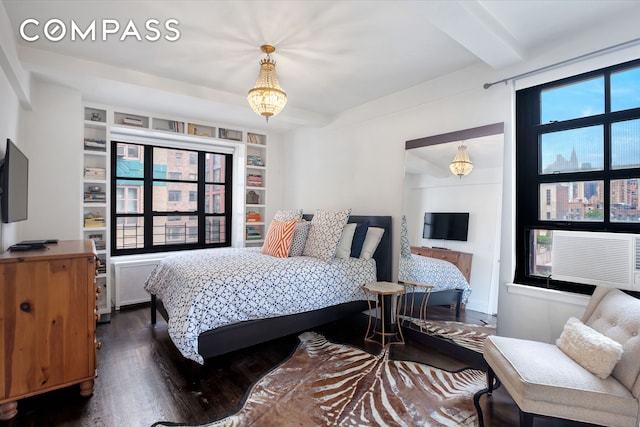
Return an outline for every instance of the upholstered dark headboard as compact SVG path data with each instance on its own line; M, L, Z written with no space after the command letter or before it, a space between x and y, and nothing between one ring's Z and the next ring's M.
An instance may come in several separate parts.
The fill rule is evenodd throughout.
M392 265L393 261L392 250L392 216L367 216L351 215L349 218L349 223L355 223L368 222L370 227L379 227L385 230L380 243L373 257L376 261L377 271L377 279L380 281L392 281ZM303 217L307 220L312 220L313 214L305 214Z

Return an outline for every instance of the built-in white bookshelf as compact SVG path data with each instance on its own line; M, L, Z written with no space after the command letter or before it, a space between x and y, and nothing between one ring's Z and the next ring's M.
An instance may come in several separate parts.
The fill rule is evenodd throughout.
M267 157L267 140L265 135L248 132L246 134L246 179L245 202L245 246L262 246L266 233L266 219Z
M94 240L99 261L96 265L97 272L96 281L96 290L97 294L96 309L99 321L110 321L111 305L111 286L109 280L109 232L109 128L107 124L107 109L85 106L83 110L84 136L82 148L83 155L82 198L82 222L80 226L81 238Z

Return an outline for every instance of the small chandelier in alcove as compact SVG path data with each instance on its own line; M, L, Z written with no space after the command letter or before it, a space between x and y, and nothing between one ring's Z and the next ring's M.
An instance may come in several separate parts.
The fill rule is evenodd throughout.
M267 123L269 118L278 114L284 107L287 101L287 96L284 90L280 87L275 68L275 62L271 60L270 54L275 52L275 47L270 45L263 45L260 50L268 55L260 62L260 69L258 79L254 88L249 90L247 99L252 109L258 114L266 118Z
M473 164L470 160L466 145L462 141L457 149L456 155L450 164L450 169L452 173L460 177L468 175L473 169Z

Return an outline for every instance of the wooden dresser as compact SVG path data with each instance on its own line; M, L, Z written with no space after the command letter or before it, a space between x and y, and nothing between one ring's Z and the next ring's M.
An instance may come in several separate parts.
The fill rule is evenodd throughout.
M457 266L469 283L470 283L470 277L472 261L472 254L458 251L433 248L429 247L423 247L411 246L411 252L418 255L445 260L450 262Z
M77 240L48 245L48 249L0 253L0 286L2 294L0 307L0 420L7 420L17 415L17 401L23 398L72 385L80 384L80 395L89 396L93 393L94 379L96 375L96 289L95 285L96 263L94 242L90 240Z

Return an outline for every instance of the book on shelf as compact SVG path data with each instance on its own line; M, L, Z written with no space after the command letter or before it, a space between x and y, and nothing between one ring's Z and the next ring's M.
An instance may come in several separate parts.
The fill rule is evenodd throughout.
M102 151L106 151L106 141L102 139L85 138L84 141L84 150Z
M243 140L242 139L242 131L233 130L221 128L219 130L219 134L220 138L225 139L239 141Z
M106 249L106 243L104 239L102 234L91 234L87 237L91 240L93 240L96 248L96 250L102 250Z
M246 221L249 222L262 222L261 214L258 212L247 212L246 217Z
M255 144L262 145L260 135L249 133L248 133L247 137L247 141L250 143Z
M86 178L101 179L101 180L106 179L106 169L101 167L85 167L84 170L84 177Z
M262 238L262 234L260 226L247 226L246 229L246 239L249 240L259 240Z
M184 131L184 124L183 122L175 121L168 121L168 125L169 131L179 133L183 133Z
M261 156L257 155L248 155L247 158L247 165L252 166L264 166L264 163Z
M143 126L144 123L142 119L140 118L128 117L124 117L123 120L123 124L125 124L135 126Z
M103 192L85 192L84 195L84 201L87 202L106 202L106 194Z
M263 186L263 182L262 177L247 177L247 184L248 186L257 187L261 187Z

